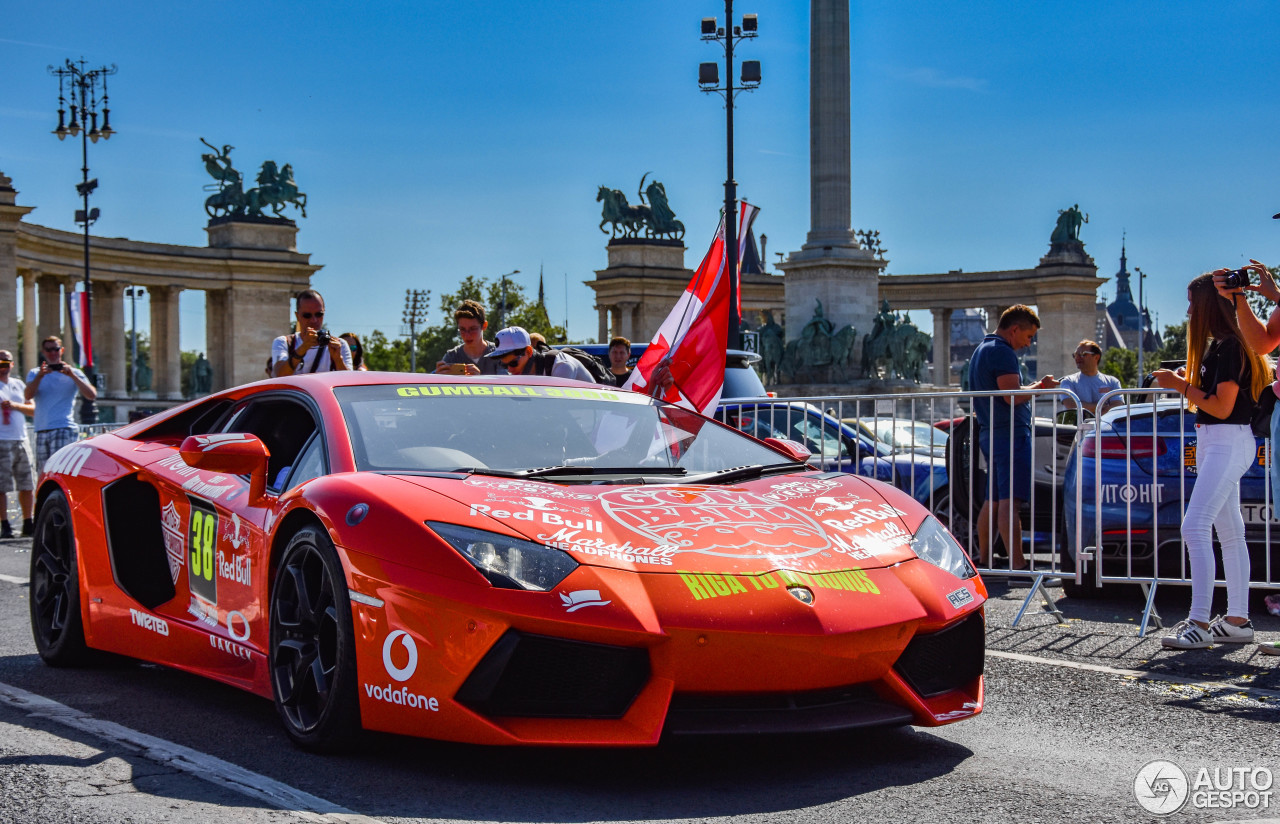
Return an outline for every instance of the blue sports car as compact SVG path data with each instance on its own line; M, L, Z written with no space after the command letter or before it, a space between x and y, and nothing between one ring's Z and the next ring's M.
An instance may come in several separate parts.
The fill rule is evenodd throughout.
M807 403L777 399L761 401L737 398L721 401L714 417L760 439L771 437L790 440L806 445L825 468L872 477L891 484L911 494L914 499L931 508L942 495L947 484L946 458L912 451L898 451L882 441L873 439L863 431Z
M1181 517L1196 480L1196 436L1194 414L1183 408L1180 398L1115 408L1103 414L1098 435L1091 424L1081 427L1066 468L1063 499L1067 533L1072 540L1076 532L1077 488L1080 496L1081 547L1100 546L1104 575L1149 574L1154 570L1158 577L1183 578L1188 571L1180 533ZM1263 581L1266 539L1280 547L1280 521L1268 518L1265 440L1258 438L1256 459L1241 480L1241 507L1253 563L1254 578ZM1273 556L1272 565L1280 564L1280 556ZM1079 469L1075 457L1077 448L1081 457ZM1101 510L1101 533L1096 519ZM1075 541L1067 542L1074 551Z

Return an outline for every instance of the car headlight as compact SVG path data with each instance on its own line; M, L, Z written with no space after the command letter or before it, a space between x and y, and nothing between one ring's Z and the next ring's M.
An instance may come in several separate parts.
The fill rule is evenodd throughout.
M946 529L932 516L927 516L912 539L911 545L918 557L962 579L967 579L976 575L976 571L970 563L962 548Z
M496 587L540 591L547 591L555 587L578 566L577 561L563 551L487 531L451 524L427 521L426 525L458 551Z

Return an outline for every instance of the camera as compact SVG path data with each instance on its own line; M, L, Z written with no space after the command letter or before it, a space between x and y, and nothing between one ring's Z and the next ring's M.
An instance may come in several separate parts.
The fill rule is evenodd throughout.
M331 339L330 332L326 329L319 329L316 334L316 345L323 349L328 347Z
M1242 288L1250 284L1250 274L1248 269L1243 268L1228 272L1225 276L1223 286L1227 288Z
M56 363L48 363L48 368L52 371L63 371L65 367L65 363L61 362Z

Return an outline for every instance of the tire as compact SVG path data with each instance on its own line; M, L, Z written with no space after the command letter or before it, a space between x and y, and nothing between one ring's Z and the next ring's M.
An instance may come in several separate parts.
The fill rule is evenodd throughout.
M80 581L72 520L65 494L59 489L45 499L38 513L32 545L30 576L30 610L32 630L39 655L47 665L55 667L78 667L93 663L93 657L85 642L81 602Z
M326 533L311 525L294 534L287 545L275 577L270 603L270 667L274 701L287 733L298 747L329 752L350 743L360 731L354 638L349 596L341 564Z

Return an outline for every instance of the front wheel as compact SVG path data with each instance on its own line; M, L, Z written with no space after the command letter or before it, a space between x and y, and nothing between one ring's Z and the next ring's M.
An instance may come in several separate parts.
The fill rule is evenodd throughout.
M270 601L270 664L274 701L289 737L298 745L313 750L333 750L351 741L360 729L353 628L349 597L341 564L327 535L317 527L305 527L291 538L280 563Z
M80 598L80 583L75 539L69 507L64 493L60 489L50 494L40 508L33 537L30 576L30 613L33 634L39 654L46 664L56 667L82 666L91 662L91 654L85 640Z

